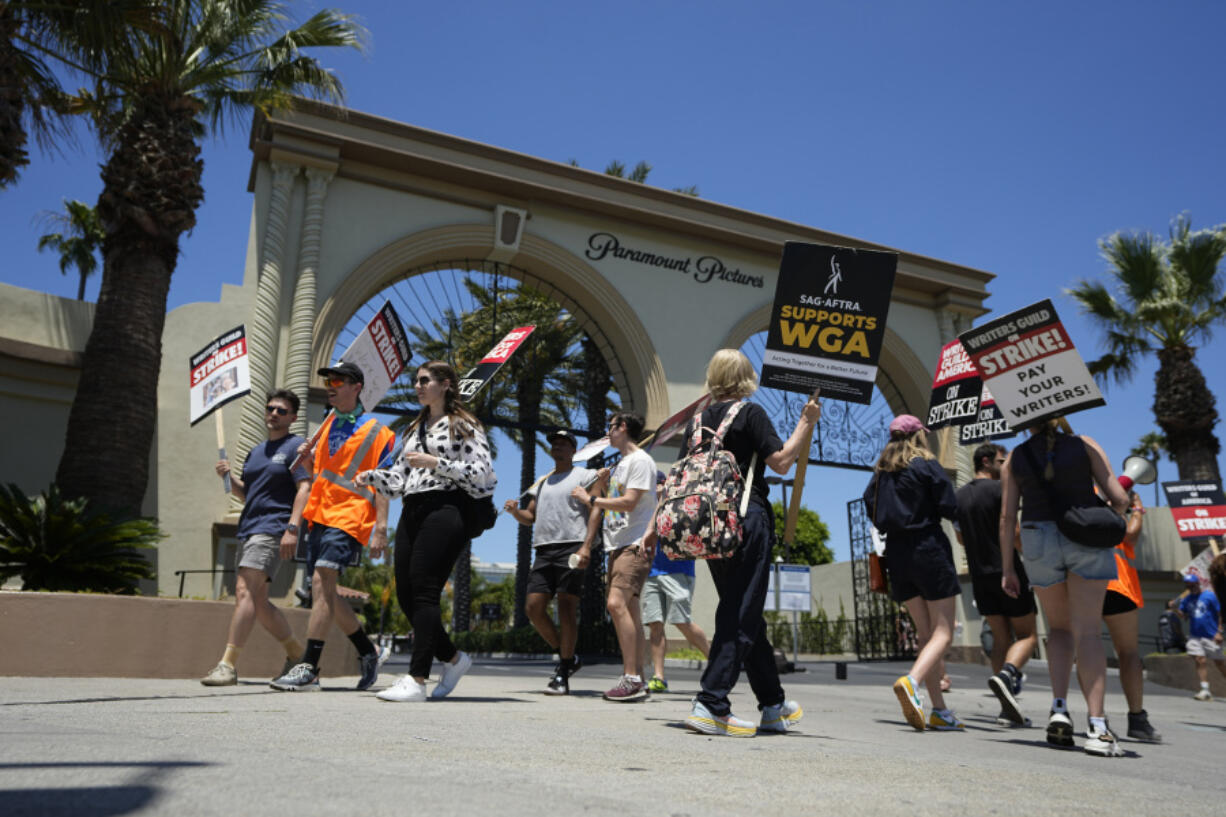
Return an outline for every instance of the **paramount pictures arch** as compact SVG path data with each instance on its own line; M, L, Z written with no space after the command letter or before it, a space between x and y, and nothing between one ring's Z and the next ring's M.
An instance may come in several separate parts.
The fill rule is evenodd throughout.
M252 395L225 410L226 437L234 461L263 438L262 392L276 383L311 397L299 420L321 421L325 403L313 372L329 362L342 329L362 304L411 271L492 263L553 297L581 321L609 364L621 403L643 413L650 428L702 394L706 361L718 347L739 347L766 327L782 245L787 239L878 249L890 248L366 114L301 100L294 111L255 119L250 140L253 158L249 182L254 202L243 285L225 287L219 302L187 304L168 315L160 392L156 513L171 536L159 553L161 593L178 592L173 570L225 565L225 540L237 513L208 466L217 453L210 422L189 430L181 363L205 339L245 320L251 356ZM892 412L923 413L930 399L932 367L940 348L984 313L988 273L898 250L900 258L877 383ZM221 579L204 575L189 581L189 593L217 592Z

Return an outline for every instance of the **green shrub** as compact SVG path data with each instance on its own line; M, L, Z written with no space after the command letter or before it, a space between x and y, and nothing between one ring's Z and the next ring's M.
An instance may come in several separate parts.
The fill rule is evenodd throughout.
M485 653L495 653L506 652L513 653L548 654L554 651L540 636L532 626L528 625L520 628L498 631L471 631L452 634L457 648L468 652Z
M140 518L115 521L106 514L89 509L86 498L65 499L54 484L37 497L29 498L14 484L0 487L0 584L16 574L21 577L24 590L83 591L135 594L139 580L155 578L153 567L140 551L154 547L164 537L155 520Z

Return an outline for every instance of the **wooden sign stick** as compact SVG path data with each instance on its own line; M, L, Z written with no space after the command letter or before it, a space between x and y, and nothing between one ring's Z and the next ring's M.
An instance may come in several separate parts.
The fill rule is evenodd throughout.
M794 542L795 532L809 457L813 434L817 424L813 424L805 437L802 452L798 459L793 480L793 491L786 519L784 534L784 541L789 551Z
M222 412L220 408L214 412L216 427L217 442L219 453L219 459L227 459L224 437L224 432ZM229 494L232 488L231 477L229 473L222 475L223 489L224 494Z

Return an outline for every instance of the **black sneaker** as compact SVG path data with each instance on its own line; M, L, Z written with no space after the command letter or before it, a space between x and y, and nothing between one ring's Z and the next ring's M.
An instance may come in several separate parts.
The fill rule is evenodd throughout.
M1021 713L1019 705L1012 691L1012 677L1007 671L1003 670L989 678L988 683L989 688L996 696L1000 702L1002 709L1002 715L1014 724L1021 726L1026 724L1026 717Z
M1051 745L1062 748L1071 748L1075 746L1073 735L1073 724L1067 712L1057 712L1053 710L1050 714L1046 732L1046 740Z
M1138 713L1128 713L1128 722L1127 737L1146 742L1161 743L1161 735L1157 733L1149 722L1146 711L1142 710Z
M568 678L566 673L560 664L544 690L544 694L551 695L569 695L569 687Z
M578 654L573 656L573 657L568 669L565 671L568 677L573 676L583 666L582 661Z

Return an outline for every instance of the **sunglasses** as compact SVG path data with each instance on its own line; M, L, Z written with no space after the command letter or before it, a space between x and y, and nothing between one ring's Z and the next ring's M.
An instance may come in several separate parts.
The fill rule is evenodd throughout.
M431 377L425 376L416 378L415 385L420 386L425 386L435 381Z
M265 408L265 414L275 414L280 416L284 416L290 413L289 409L272 405L267 405Z
M346 378L338 376L333 376L326 379L325 381L327 385L333 388L339 388L344 385L353 382Z

